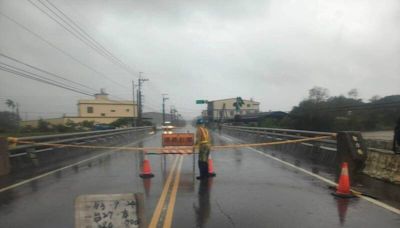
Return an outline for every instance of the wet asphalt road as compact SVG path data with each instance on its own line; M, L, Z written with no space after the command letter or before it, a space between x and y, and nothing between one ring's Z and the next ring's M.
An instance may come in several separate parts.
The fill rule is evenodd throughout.
M172 223L172 227L400 227L400 216L366 201L362 199L338 200L331 196L326 184L317 179L264 156L250 149L234 149L212 152L217 177L201 182L193 179L193 155L184 155L180 176ZM87 163L81 164L10 190L0 193L0 227L74 227L74 199L81 194L108 194L138 192L145 193L145 205L147 221L151 220L169 171L176 155L161 156L157 155L149 156L155 178L144 180L138 177L142 154L127 152L110 152ZM143 139L138 146L160 146L160 134ZM233 143L232 138L214 135L214 144Z

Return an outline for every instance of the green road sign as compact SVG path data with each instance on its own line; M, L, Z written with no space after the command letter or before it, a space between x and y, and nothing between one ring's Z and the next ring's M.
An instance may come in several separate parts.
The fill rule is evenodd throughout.
M206 100L196 100L196 104L205 104L209 102Z

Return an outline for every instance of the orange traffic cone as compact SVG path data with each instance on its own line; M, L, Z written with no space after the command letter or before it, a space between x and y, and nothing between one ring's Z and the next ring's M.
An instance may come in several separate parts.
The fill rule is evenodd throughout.
M216 172L215 174L213 166L213 161L211 157L211 155L208 160L208 176L210 177L214 177L216 176Z
M142 169L142 173L139 176L142 178L150 178L154 177L154 175L151 171L151 168L149 160L146 157L143 161Z
M350 181L349 177L348 166L347 162L343 162L342 164L341 173L339 180L339 181L336 192L332 194L335 196L345 198L349 198L354 197L354 196L350 190Z

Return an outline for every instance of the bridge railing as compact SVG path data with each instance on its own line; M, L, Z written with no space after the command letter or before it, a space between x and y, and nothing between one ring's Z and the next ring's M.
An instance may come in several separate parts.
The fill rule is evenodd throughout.
M285 144L269 146L264 148L259 148L274 155L275 155L275 151L280 151L287 155L293 156L295 158L299 158L309 160L313 163L332 168L335 164L335 160L337 156L337 150L335 133L329 132L323 132L299 130L270 128L225 125L221 126L224 133L245 141L260 142L268 142L289 140L323 136L332 136L332 139L324 139L301 143L291 144ZM284 155L278 153L279 156Z
M277 140L288 139L300 139L312 137L325 136L332 136L333 139L324 139L315 141L331 147L336 148L336 141L334 138L335 133L331 132L323 132L313 131L299 130L287 129L269 128L253 127L241 126L223 125L223 129L230 131L242 132L252 134L256 134L270 136ZM304 143L307 144L309 143Z
M107 130L89 131L85 132L73 133L59 134L38 136L26 137L20 137L15 141L26 142L32 142L31 144L29 143L17 144L16 146L10 145L8 150L10 158L15 157L26 155L31 151L40 152L40 150L44 150L50 146L34 144L37 143L68 144L69 143L81 144L96 140L115 137L116 136L128 135L131 134L151 130L153 127L133 127L129 128Z

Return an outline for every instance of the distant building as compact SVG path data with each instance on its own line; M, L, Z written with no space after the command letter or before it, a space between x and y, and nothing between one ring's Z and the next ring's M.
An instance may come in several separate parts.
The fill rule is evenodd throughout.
M244 115L258 113L259 111L259 107L260 103L253 100L252 99L248 100L243 100L244 102L238 113L236 110L234 104L236 102L236 98L229 98L227 99L223 99L219 100L209 101L207 107L207 113L202 112L202 116L205 117L205 114L207 114L207 119L211 121L217 121L221 119L227 120L232 119L237 115Z
M144 113L143 114L143 118L151 122L155 125L159 125L158 126L162 125L163 121L163 114L158 112L146 112ZM166 121L171 121L171 114L167 114L166 112L165 117Z
M203 119L208 119L208 117L207 110L203 110L201 115Z
M137 106L131 101L123 101L111 100L108 98L108 94L101 90L101 93L95 94L95 99L89 100L78 100L78 113L79 117L84 118L97 118L101 119L110 118L122 118L127 117L132 118L133 116L137 117Z
M64 116L59 118L43 119L53 125L64 124L71 121L75 123L79 123L85 121L92 121L97 124L109 124L120 118L128 118L137 117L137 106L133 101L110 100L107 93L103 90L99 93L94 95L95 99L85 100L79 100L77 106L78 104L78 116ZM26 126L37 127L38 123L38 120L32 120L30 121L21 121L21 126Z

